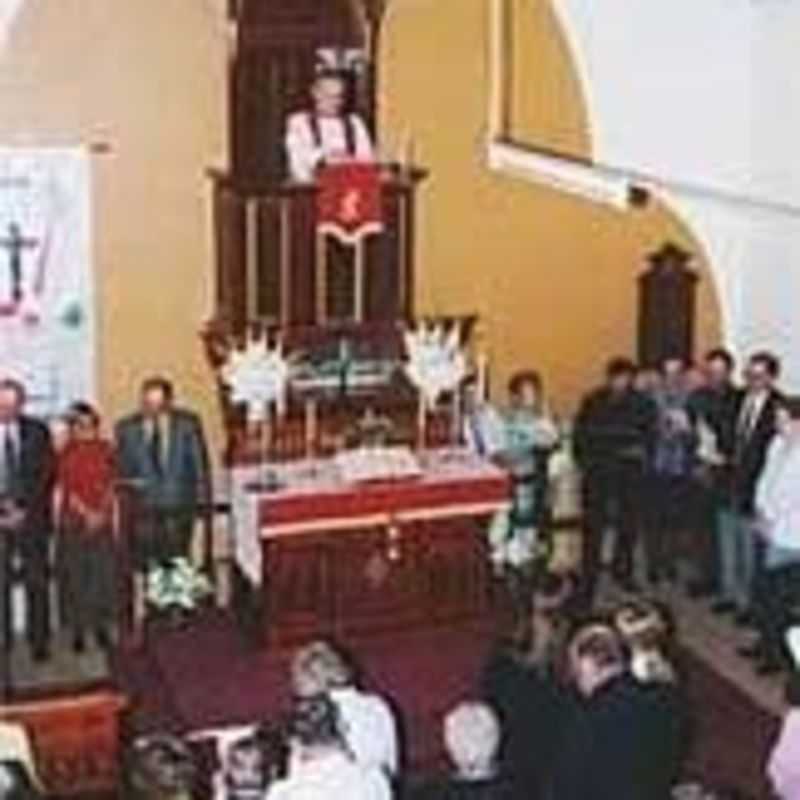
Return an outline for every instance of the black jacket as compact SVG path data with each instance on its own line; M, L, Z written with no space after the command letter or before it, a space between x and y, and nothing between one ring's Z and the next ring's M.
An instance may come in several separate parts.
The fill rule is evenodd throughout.
M50 529L52 503L51 498L54 480L54 455L49 430L45 424L31 417L23 416L18 420L19 440L19 461L14 490L15 499L24 509L26 513L25 529L33 533L46 534Z
M747 396L746 391L739 391L735 405L733 421L734 437L729 476L730 500L733 508L741 513L750 514L754 513L755 494L758 481L765 464L769 446L775 434L776 409L783 400L783 395L776 390L771 390L749 435L745 441L738 439L736 430Z
M659 688L642 685L627 674L612 680L589 699L571 720L558 756L553 779L547 795L548 800L598 800L605 798L616 800L665 800L669 797L671 784L679 769L681 748L682 718L668 695Z
M606 386L589 393L583 401L576 418L574 436L574 452L579 465L585 472L603 471L620 467L630 467L643 468L650 460L657 433L657 410L652 400L640 392L632 390L616 395Z

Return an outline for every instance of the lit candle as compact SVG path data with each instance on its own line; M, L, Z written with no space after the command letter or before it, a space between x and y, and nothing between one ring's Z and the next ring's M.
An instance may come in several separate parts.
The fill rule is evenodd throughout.
M305 404L306 416L306 454L309 459L313 457L315 450L317 435L317 404L316 399L312 397L307 399Z
M477 356L477 389L476 393L478 402L482 404L488 402L488 360L485 354L482 353Z
M418 420L417 422L418 426L418 447L420 450L424 450L426 446L426 432L427 414L426 399L423 392L419 392Z
M453 394L453 399L452 440L454 447L458 447L461 443L462 423L462 406L461 387L459 383L454 389Z

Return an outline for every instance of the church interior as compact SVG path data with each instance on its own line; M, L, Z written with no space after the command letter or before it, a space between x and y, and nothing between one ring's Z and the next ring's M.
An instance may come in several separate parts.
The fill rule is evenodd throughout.
M0 0L0 470L0 799L287 800L424 798L499 800L770 800L800 798L800 350L795 298L800 297L800 82L795 67L800 5L784 0L226 0Z

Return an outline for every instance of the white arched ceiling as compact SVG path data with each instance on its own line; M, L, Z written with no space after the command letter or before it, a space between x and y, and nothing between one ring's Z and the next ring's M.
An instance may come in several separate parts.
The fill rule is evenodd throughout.
M727 342L739 352L767 346L784 355L786 387L800 390L800 198L800 81L796 68L796 44L800 39L800 3L784 0L672 0L668 3L638 0L553 0L583 85L592 133L593 159L597 164L636 174L680 215L707 250L718 290Z

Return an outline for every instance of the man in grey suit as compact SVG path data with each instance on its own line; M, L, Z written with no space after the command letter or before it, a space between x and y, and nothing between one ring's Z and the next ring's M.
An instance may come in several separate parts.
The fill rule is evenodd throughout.
M119 478L134 487L136 499L132 546L135 565L140 568L188 554L198 506L209 501L210 487L208 453L200 418L194 412L174 407L174 390L170 381L162 377L152 377L143 382L140 392L140 410L120 420L115 429Z

